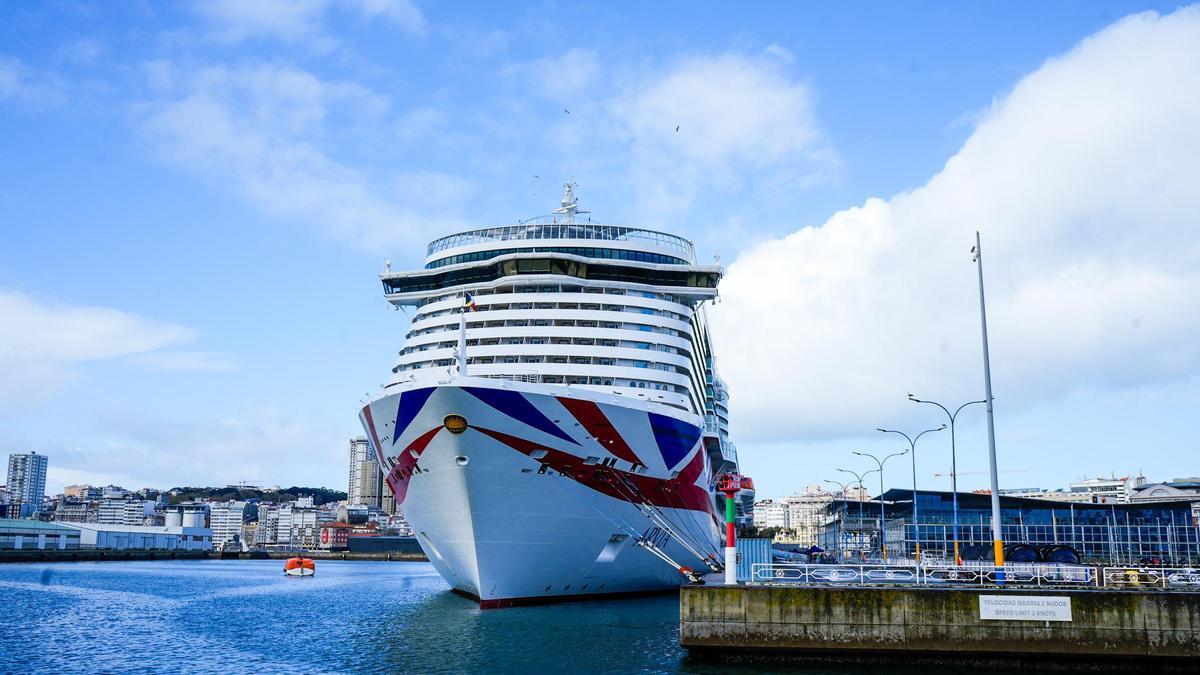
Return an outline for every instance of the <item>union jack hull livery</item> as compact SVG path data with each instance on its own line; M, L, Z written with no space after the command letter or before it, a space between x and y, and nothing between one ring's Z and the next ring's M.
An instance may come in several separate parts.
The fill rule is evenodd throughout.
M554 395L545 386L480 379L476 382L416 388L384 397L363 408L361 418L390 487L435 568L455 589L480 599L485 607L541 598L659 590L676 586L683 580L679 572L638 548L637 539L647 537L674 559L703 568L704 562L673 538L672 529L707 543L704 553L716 556L720 543L712 474L698 424L617 403ZM466 420L466 427L456 434L445 422L449 415ZM669 527L646 517L648 503Z

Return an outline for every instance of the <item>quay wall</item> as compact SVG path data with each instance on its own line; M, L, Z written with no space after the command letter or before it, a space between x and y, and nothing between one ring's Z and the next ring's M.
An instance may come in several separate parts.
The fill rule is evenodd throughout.
M1144 664L1146 659L1195 663L1200 656L1200 593L1165 591L897 587L686 586L681 590L680 643L692 651L731 655L753 653L844 658L882 655L940 657L1010 657L1057 660L1127 659ZM1070 597L1072 621L1024 621L980 619L980 595Z
M133 561L158 560L190 560L207 559L213 556L210 551L194 550L125 550L103 549L70 549L64 550L38 549L0 550L0 563L9 562L58 562Z
M22 550L0 550L0 563L13 562L83 562L116 561L179 560L197 560L220 559L228 560L267 559L285 559L293 557L298 553L280 551L241 553L223 553L218 551L77 549L59 550L22 549ZM317 560L351 560L424 562L428 560L422 552L401 551L369 553L321 552L311 551L302 555Z
M415 551L369 552L339 552L317 551L294 552L274 551L262 553L241 553L237 555L242 559L257 558L286 559L299 555L316 560L362 560L385 561L404 561L423 562L429 560L419 549Z

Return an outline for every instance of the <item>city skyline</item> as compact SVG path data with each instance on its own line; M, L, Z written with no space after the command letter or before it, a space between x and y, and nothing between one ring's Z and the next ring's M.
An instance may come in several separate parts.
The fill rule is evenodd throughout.
M1093 494L1092 484L1112 487L1120 484L1125 491L1180 482L1200 482L1197 476L1173 475L1169 478L1161 477L1154 480L1140 473L1118 476L1116 472L1110 472L1107 476L1101 473L1077 475L1075 482L1054 486L1034 485L1007 486L1000 489L1003 495L1040 498L1041 494L1052 493L1068 494L1077 489L1088 494ZM383 475L374 463L363 459L367 445L365 437L357 436L349 439L349 474L345 503L350 504L372 506L390 512L385 504L387 498L382 492ZM81 492L89 490L98 494L112 490L119 492L122 499L129 495L152 492L165 494L176 490L194 488L210 489L235 488L268 492L281 490L282 486L269 481L255 484L243 482L214 485L141 486L133 490L114 484L101 485L84 482L64 486L56 492L44 492L44 500L62 496L71 499L85 499ZM843 481L824 479L816 479L799 487L776 493L765 494L760 491L755 500L756 505L806 494L840 495L853 493L853 500L876 499L878 491L872 492L866 480L860 487L855 480ZM321 486L290 486L288 490L317 488L337 492L337 487ZM9 456L10 474L14 461L27 460L31 456L13 453ZM989 494L989 490L984 488L967 491L960 490L960 494ZM45 473L48 456L31 453L41 460L41 472ZM13 488L0 485L11 493ZM934 479L945 475L935 474ZM851 492L843 492L847 486Z
M0 333L0 450L50 455L47 491L82 482L164 486L255 481L336 486L346 477L345 439L358 434L357 403L386 376L406 327L405 315L387 310L376 276L388 259L398 268L418 267L428 239L472 226L505 224L553 209L563 181L577 179L581 204L604 220L665 229L693 239L704 261L718 255L729 271L712 314L719 370L731 386L731 436L761 493L783 495L857 465L848 451L889 452L900 448L874 428L925 429L941 420L905 399L908 392L951 405L982 397L977 302L968 250L981 229L986 252L1001 487L1063 485L1090 473L1143 473L1157 480L1200 473L1186 419L1200 401L1196 206L1200 142L1194 119L1200 63L1200 11L1172 3L1096 3L1083 7L966 7L950 15L934 4L883 8L763 6L724 16L719 8L628 7L617 17L587 7L508 10L480 5L468 19L451 7L400 2L298 4L268 17L235 2L102 9L63 5L5 7L0 65L0 138L11 151L1 164ZM959 489L987 486L982 409L967 409L958 426ZM943 434L923 438L918 448L920 488L949 489L949 439ZM885 488L912 486L909 471L888 466Z

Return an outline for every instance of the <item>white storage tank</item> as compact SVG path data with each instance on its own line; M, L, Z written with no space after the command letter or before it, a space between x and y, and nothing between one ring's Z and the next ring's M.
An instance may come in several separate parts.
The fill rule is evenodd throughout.
M182 527L196 527L201 528L205 527L205 514L203 510L189 510L182 511Z
M182 527L182 511L177 508L175 509L167 510L165 513L165 519L164 523L166 527Z

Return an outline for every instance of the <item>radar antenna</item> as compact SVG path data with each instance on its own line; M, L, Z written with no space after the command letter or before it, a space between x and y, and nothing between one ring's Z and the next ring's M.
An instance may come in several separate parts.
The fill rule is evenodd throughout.
M562 214L572 218L578 214L587 214L592 213L588 210L582 210L578 208L578 200L574 193L574 189L578 186L572 180L565 184L564 194L561 200L561 207L554 211L555 214Z

